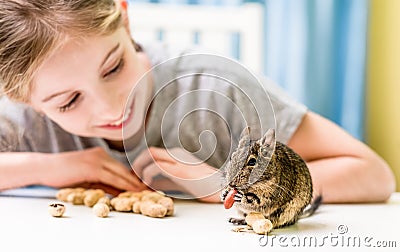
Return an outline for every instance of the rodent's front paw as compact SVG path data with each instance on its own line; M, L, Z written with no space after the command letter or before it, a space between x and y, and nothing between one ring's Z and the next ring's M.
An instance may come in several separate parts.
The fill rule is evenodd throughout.
M234 217L230 218L229 217L228 222L233 224L236 225L246 225L246 223L245 219L241 218L232 218Z
M232 188L224 194L224 207L227 209L231 208L235 202L241 202L243 195L244 194L240 192L234 188Z
M234 201L237 202L241 202L241 201L243 197L243 193L239 191L237 191L237 192L234 196Z
M220 197L221 201L224 201L227 195L230 190L228 189L224 189L221 193Z

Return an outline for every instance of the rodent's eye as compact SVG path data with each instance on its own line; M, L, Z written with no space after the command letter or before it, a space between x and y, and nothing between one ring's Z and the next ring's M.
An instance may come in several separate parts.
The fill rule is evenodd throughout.
M250 158L247 163L247 166L254 166L256 163L256 159L254 158Z

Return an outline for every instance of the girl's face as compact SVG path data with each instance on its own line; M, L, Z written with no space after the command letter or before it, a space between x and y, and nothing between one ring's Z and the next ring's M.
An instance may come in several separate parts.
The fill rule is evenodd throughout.
M109 36L96 36L79 39L70 39L45 62L35 75L31 99L31 105L37 110L43 113L67 131L74 134L87 137L99 137L111 140L123 140L122 127L126 138L132 136L140 130L145 119L147 106L152 94L152 85L150 79L142 78L151 66L149 61L144 53L136 52L126 29L121 28Z

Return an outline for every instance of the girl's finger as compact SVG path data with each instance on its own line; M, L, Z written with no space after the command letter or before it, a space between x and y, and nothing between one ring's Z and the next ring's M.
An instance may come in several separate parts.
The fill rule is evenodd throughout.
M155 161L160 162L168 162L174 164L175 164L183 157L176 152L174 152L174 149L169 149L169 150L162 148L151 147L149 150L151 156Z
M159 168L157 164L153 163L143 169L142 175L142 179L144 183L150 186L152 183L154 178L159 175L163 175L163 173L161 169Z
M154 162L154 160L149 151L149 149L144 149L146 150L142 151L134 161L132 165L132 169L136 174L138 177L142 178L142 173L145 167L149 166L150 164Z
M124 191L123 190L115 188L114 186L108 185L101 183L89 183L89 188L101 189L107 193L113 195L111 196L116 196L120 193Z
M126 167L121 163L111 157L108 157L104 162L103 167L111 172L116 176L122 179L126 180L126 181L134 186L138 187L142 186L142 183L140 179L134 174L133 174L131 170Z
M104 184L109 185L118 189L124 190L127 191L140 191L144 189L145 185L141 183L137 183L135 184L116 174L108 169L103 169L100 171L99 178L99 182L103 183Z
M145 183L149 185L153 182L153 180L156 176L161 175L170 179L175 182L183 179L181 172L182 173L184 172L178 165L169 163L170 162L164 162L160 161L150 165L143 170L143 176L142 178Z
M157 162L151 164L144 169L142 178L144 182L148 185L152 184L154 178L160 175L164 176L171 179L173 179L176 177L171 173L176 173L176 165L166 162Z
M154 179L151 184L151 188L155 190L158 190L166 192L171 191L186 193L188 193L186 189L177 184L168 178L166 177L159 177L161 178Z
M173 148L169 149L155 148L151 148L149 149L151 153L151 154L156 162L162 161L163 162L168 162L173 164L177 164L180 163L186 165L198 165L203 163L205 162L201 160L194 155L190 152L182 148Z

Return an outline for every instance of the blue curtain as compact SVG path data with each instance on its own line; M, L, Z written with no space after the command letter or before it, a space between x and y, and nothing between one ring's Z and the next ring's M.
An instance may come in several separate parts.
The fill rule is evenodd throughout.
M265 8L265 73L273 78L288 91L291 95L307 105L311 109L329 118L344 128L357 138L362 140L364 131L364 79L365 71L368 4L368 0L266 0Z
M237 5L247 2L258 2L263 5L265 10L264 73L273 79L286 90L293 97L306 105L312 110L334 121L345 129L356 138L363 140L364 128L364 96L366 49L368 6L368 0L255 0L251 1L239 0L131 0L131 2L152 2L177 4Z

